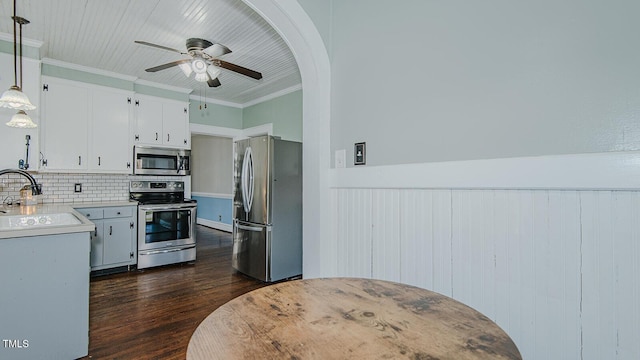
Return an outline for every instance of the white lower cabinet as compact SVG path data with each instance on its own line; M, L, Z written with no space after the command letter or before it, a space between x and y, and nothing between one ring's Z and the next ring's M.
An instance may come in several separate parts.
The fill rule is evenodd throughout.
M90 260L91 270L101 270L124 266L131 266L137 264L137 226L136 224L137 206L116 206L114 207L93 207L77 208L75 209L93 222L96 226L94 231L90 234L91 240L91 253Z

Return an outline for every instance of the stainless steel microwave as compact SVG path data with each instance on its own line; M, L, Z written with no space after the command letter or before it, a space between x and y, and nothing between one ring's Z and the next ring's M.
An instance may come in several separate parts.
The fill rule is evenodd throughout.
M134 146L134 175L170 175L179 176L190 175L190 150L167 148L139 146Z

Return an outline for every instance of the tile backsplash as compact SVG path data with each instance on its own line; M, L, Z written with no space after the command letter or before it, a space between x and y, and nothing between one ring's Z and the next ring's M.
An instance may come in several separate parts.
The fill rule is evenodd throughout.
M31 173L38 183L42 185L41 203L62 203L100 202L113 201L121 201L129 199L129 183L131 179L148 180L166 180L170 179L177 180L176 177L156 177L136 176L121 174L79 174L57 173ZM0 179L0 194L2 203L20 200L20 188L30 183L27 179L17 174L5 174ZM81 184L82 192L75 192L75 183Z

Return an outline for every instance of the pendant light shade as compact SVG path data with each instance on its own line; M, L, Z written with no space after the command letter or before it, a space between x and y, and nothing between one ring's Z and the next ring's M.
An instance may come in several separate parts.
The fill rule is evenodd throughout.
M24 124L21 126L16 127L37 127L26 114L24 111L31 110L35 110L36 108L29 100L28 96L22 92L21 88L22 84L22 25L29 24L29 21L16 15L16 0L14 0L13 4L14 40L14 85L8 90L4 92L0 98L0 107L7 108L20 111L18 112L7 125L12 124ZM17 51L18 45L16 28L18 23L20 26L20 40L19 44L20 52L20 86L18 85L17 56ZM28 121L29 122L25 122L25 116ZM14 118L15 118L19 118L14 122Z
M20 110L19 112L12 117L10 121L5 124L10 127L21 128L36 128L37 126L25 112L24 110Z
M9 89L5 91L0 99L0 107L8 108L14 110L24 110L29 111L37 108L31 103L26 94L21 91L20 87L14 85Z

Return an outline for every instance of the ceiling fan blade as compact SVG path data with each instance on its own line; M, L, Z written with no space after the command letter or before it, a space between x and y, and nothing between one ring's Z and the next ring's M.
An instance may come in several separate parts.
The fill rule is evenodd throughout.
M217 58L218 57L232 52L230 49L223 45L219 44L216 43L202 50L203 52L213 58Z
M144 70L147 72L155 72L179 65L183 63L189 62L193 59L182 59L184 60L180 60L160 65L150 68Z
M140 41L136 40L135 43L144 45L152 47L159 48L165 50L179 53L184 55L186 53L179 50L167 47L160 45L155 44L143 41Z
M227 69L258 80L262 79L262 74L253 70L237 65L227 62L220 60L216 59L212 61L214 65Z
M221 84L218 78L212 79L211 78L209 75L208 78L207 83L209 87L217 87L221 85Z

